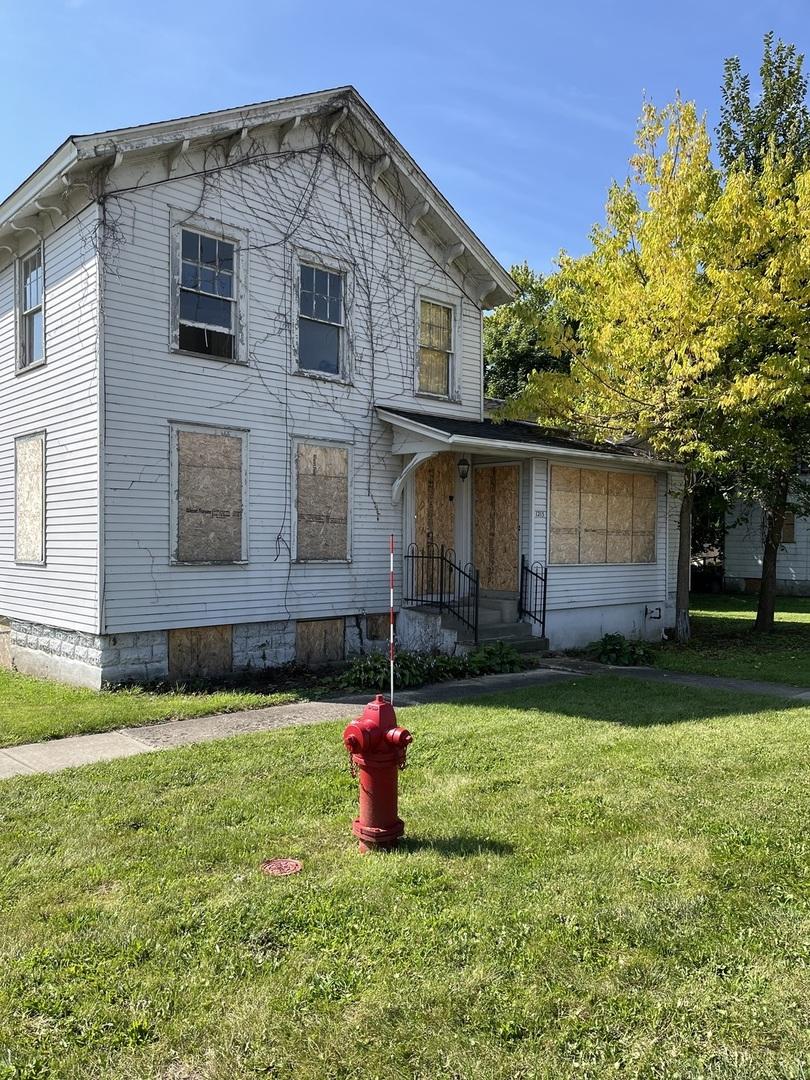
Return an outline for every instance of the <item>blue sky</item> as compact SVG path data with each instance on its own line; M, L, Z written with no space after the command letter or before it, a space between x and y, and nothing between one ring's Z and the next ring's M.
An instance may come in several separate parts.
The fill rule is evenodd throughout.
M643 95L663 104L678 90L717 121L723 57L737 53L752 72L758 68L763 33L768 29L810 51L810 5L804 0L681 0L677 3L598 0L514 0L509 4L375 0L229 0L139 0L1 0L3 48L0 119L6 150L0 161L0 190L3 198L68 135L158 120L349 83L353 83L468 222L506 265L525 259L540 270L549 270L561 246L577 254L586 248L589 226L601 217L610 178L624 176Z

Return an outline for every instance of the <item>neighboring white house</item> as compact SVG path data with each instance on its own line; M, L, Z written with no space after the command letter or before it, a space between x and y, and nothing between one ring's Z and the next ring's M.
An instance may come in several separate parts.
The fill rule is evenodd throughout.
M726 516L727 529L725 542L724 575L725 587L730 590L758 593L760 588L764 542L762 509L738 504ZM810 519L787 512L777 559L777 590L778 594L810 595Z
M10 658L15 668L94 686L110 681L181 677L336 658L378 643L387 633L389 534L396 536L398 633L404 644L449 648L472 639L549 639L552 648L584 643L612 630L654 639L672 617L677 546L678 472L627 449L580 444L528 424L495 424L484 416L481 311L515 295L510 277L352 87L342 89L67 140L0 208L0 614L10 623Z

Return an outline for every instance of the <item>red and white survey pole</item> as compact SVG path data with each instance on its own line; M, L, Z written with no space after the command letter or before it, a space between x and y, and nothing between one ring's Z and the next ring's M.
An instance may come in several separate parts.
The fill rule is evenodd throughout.
M389 578L390 603L389 608L389 656L390 678L390 699L392 706L394 699L394 672L395 650L395 625L394 602L394 559L395 541L394 534L390 534L389 550L390 555Z

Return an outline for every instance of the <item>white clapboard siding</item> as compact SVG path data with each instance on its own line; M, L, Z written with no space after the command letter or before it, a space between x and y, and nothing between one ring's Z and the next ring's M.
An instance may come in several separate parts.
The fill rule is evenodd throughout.
M118 241L105 269L105 629L110 632L386 611L389 532L401 548L401 505L392 503L391 490L403 462L392 454L390 428L376 419L373 403L383 401L414 410L481 418L481 320L479 308L340 161L330 161L313 186L305 215L293 215L312 174L313 156L305 154L268 173L261 165L245 164L206 182L187 177L112 198ZM248 564L243 566L171 566L169 428L170 420L249 429ZM248 234L248 367L170 352L170 223L172 210L216 221ZM349 564L299 564L289 558L292 541L291 450L293 437L337 439L352 447L352 558ZM297 323L292 261L297 250L346 263L352 301L346 312L351 359L351 386L293 374L292 343ZM414 395L419 289L456 301L462 313L457 340L461 401L448 403Z
M764 538L762 512L759 507L747 507L738 503L727 515L728 530L725 541L725 576L732 578L748 578L757 579L761 577ZM777 560L777 578L785 581L810 582L810 518L797 517L795 523L795 543L781 545Z
M13 266L0 271L0 615L90 632L98 630L98 516L99 453L97 340L98 318L97 287L97 259L92 241L98 209L94 205L66 223L45 239L46 366L16 375ZM40 567L14 565L14 441L17 436L39 430L47 431L46 498L46 566Z

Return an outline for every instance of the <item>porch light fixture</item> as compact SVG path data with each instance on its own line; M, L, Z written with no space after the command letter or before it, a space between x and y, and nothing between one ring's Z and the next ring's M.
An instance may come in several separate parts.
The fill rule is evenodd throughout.
M465 481L469 475L470 463L466 458L461 458L457 464L458 473L461 480Z

